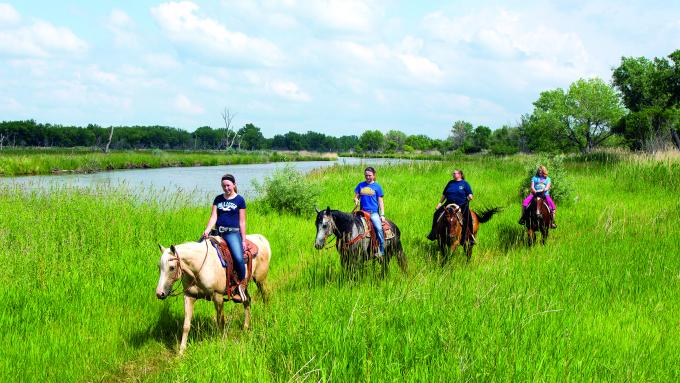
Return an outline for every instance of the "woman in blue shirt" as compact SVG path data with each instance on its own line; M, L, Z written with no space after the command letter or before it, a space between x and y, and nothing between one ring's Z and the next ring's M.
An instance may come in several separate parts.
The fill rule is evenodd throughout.
M465 240L468 225L470 220L469 205L469 201L473 199L472 189L467 181L465 181L464 174L461 169L455 169L452 175L454 180L449 181L442 192L442 196L435 208L431 230L427 237L430 240L436 240L435 227L438 218L443 212L445 206L449 204L454 203L460 207L463 214L463 225L461 243ZM473 241L472 237L470 240Z
M241 195L237 194L237 188L234 176L230 174L225 174L221 180L221 185L224 193L217 196L213 201L211 214L207 225L203 235L204 238L208 237L212 229L215 225L220 236L224 239L228 246L233 258L235 269L240 282L246 278L246 270L243 256L246 245L246 204L245 200ZM235 295L234 299L242 301L247 298L242 289L242 284L239 282L239 295Z
M360 205L360 209L370 213L371 221L379 240L379 250L378 257L383 257L385 247L384 240L384 234L382 228L382 223L385 219L384 214L384 210L383 191L381 187L375 180L376 170L372 167L367 167L364 172L365 181L358 184L355 188L355 198L354 196L355 208Z

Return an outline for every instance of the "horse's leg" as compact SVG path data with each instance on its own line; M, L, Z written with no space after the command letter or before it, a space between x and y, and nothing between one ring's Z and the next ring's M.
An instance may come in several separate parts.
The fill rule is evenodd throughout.
M249 299L247 301L243 303L244 307L244 317L243 330L247 330L250 328L251 312L251 306L250 302L251 302L249 294L246 289L246 295Z
M268 293L266 289L266 279L260 280L253 278L255 282L262 297L263 301L263 303L267 303L269 298Z
M469 263L470 260L472 255L472 249L474 245L469 243L464 245L464 250L466 255L467 261L465 261Z
M396 241L396 255L398 263L398 264L400 268L404 274L408 274L408 265L406 257L404 253L403 248L399 240L397 243Z
M534 233L533 229L529 228L527 231L528 242L528 246L531 247L533 245Z
M196 299L185 294L184 299L184 319L183 330L179 353L181 356L186 348L188 337L189 332L191 327L191 323L195 301Z
M224 314L224 298L223 294L214 291L212 299L215 307L216 313L216 321L219 329L222 331L224 330L225 319Z

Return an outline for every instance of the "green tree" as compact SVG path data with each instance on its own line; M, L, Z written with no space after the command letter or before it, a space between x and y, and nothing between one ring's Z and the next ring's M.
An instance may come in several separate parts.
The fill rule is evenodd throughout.
M384 146L385 142L385 138L382 132L375 130L367 130L360 136L359 141L359 145L362 150L366 151L375 152L381 150Z
M385 140L387 147L392 149L392 151L403 151L404 146L406 142L407 136L406 134L400 131L396 130L390 130L385 136Z
M471 146L471 137L474 129L472 124L462 120L460 120L455 122L452 126L451 131L449 138L451 142L451 147L455 150L460 149L465 151L465 148Z
M534 103L533 128L540 127L549 135L554 135L554 139L561 141L563 146L573 145L582 152L587 152L599 146L614 133L612 129L619 121L625 112L615 91L600 79L594 78L586 80L581 79L571 84L567 93L560 88L541 93L538 100Z
M422 134L418 135L411 135L407 137L405 141L405 145L408 145L417 150L430 150L433 146L433 140L429 137L425 135Z
M631 112L617 127L617 131L625 137L632 148L640 149L645 141L669 135L678 149L680 149L680 137L677 129L680 119L680 50L676 50L666 58L656 58L652 60L642 57L635 58L629 57L622 57L620 65L612 71L613 85L620 91L625 105Z
M261 132L260 128L251 123L247 123L244 127L239 130L237 134L240 140L240 148L247 150L259 150L264 148L265 144L265 139Z

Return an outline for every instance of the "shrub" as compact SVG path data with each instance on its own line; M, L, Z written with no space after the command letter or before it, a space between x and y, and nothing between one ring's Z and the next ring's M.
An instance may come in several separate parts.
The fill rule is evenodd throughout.
M255 188L261 191L261 201L272 210L289 212L298 215L303 211L312 209L315 205L318 197L320 193L318 185L308 181L302 173L296 170L291 165L287 165L274 171L271 176L265 177L262 184L256 181L252 181Z
M573 187L568 178L567 173L564 167L564 156L559 155L557 156L539 156L532 158L530 162L526 164L525 172L526 176L519 186L519 195L522 199L530 193L531 181L531 177L535 176L537 169L540 165L544 165L548 170L551 181L550 195L555 203L568 202L572 194Z

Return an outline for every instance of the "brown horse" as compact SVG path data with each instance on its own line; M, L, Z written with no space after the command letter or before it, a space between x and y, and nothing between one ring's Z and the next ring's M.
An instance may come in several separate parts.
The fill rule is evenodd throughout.
M531 246L537 241L536 231L541 231L541 242L544 246L549 235L549 231L552 221L552 216L548 205L543 195L539 194L536 194L525 212L524 223L527 230L528 241L528 245Z
M435 225L435 232L442 258L442 265L447 264L449 253L454 253L457 248L461 243L463 226L463 221L465 212L457 204L450 204L445 206ZM493 215L500 211L499 207L483 210L480 214L470 210L471 221L471 225L468 225L468 232L462 245L468 261L470 260L473 248L480 223L484 223L490 220Z

